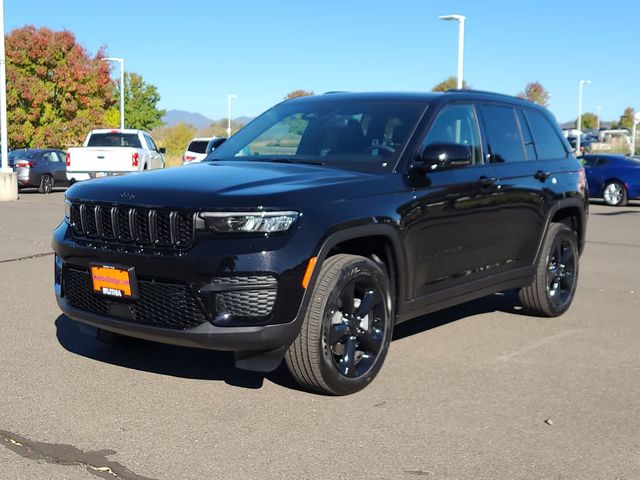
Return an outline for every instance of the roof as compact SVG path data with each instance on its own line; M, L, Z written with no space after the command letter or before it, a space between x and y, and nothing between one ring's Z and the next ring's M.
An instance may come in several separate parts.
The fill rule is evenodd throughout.
M107 133L118 133L129 134L148 133L144 131L137 129L127 129L111 128L107 128L105 129L94 129L89 133L100 133L98 134Z

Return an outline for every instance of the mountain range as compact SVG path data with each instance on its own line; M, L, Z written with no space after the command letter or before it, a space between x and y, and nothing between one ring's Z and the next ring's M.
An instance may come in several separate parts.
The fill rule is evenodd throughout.
M207 117L199 113L191 112L180 110L168 110L162 119L165 124L165 126L170 127L180 123L184 123L189 124L198 129L203 129L218 121ZM235 118L234 121L244 125L253 118L251 117L244 116Z

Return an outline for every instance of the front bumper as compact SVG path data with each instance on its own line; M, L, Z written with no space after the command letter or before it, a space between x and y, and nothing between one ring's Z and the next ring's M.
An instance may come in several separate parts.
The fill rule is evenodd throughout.
M198 239L190 250L177 254L168 254L155 251L130 251L78 242L72 237L71 229L64 221L54 232L53 247L56 265L54 290L59 307L70 319L116 333L169 344L236 352L267 351L287 347L299 333L304 291L301 284L307 260L295 252L300 250L287 246L291 241L285 237L231 241L226 237L222 242L218 239ZM139 283L149 287L165 285L179 286L193 296L204 314L200 322L169 325L151 322L149 313L144 313L142 322L133 315L130 319L121 314L128 303L99 297L99 308L94 308L84 300L79 301L65 294L65 270L70 269L88 275L89 267L95 264L126 266L134 267ZM220 315L218 296L227 291L227 284L217 281L222 278L245 279L258 274L277 279L277 294L269 314L264 311L259 315ZM175 314L171 304L178 301L168 295L150 307L147 302L146 311L164 318ZM243 300L230 307L228 300L225 308L253 308L255 304L249 305ZM233 293L243 293L250 288L241 283L233 288ZM253 296L251 301L264 304L264 299ZM264 293L274 285L262 284ZM228 255L225 250L236 250L236 255ZM91 297L94 292L84 292Z

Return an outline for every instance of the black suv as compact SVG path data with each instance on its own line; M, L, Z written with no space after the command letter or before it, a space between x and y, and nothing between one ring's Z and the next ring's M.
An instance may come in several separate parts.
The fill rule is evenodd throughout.
M284 101L251 122L197 165L85 182L74 186L66 193L66 220L54 231L55 291L60 308L70 318L96 327L102 339L119 334L179 345L234 351L238 368L261 371L273 370L284 360L295 379L307 389L338 395L352 393L366 386L381 369L396 323L506 289L519 289L520 304L534 315L557 316L568 310L576 290L579 256L584 246L587 206L585 173L549 112L533 103L502 95L470 91L454 91L440 94L334 93Z

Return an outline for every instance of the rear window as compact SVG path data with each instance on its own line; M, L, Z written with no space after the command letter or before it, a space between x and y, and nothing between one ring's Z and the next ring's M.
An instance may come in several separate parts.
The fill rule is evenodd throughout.
M519 127L517 123L514 109L510 106L482 105L481 107L486 127L492 162L514 162L524 160L524 156L523 143Z
M96 133L91 135L87 147L122 147L141 148L141 143L137 134L109 132L110 133Z
M187 150L194 153L202 154L207 153L206 150L208 143L208 141L192 141L189 145Z
M561 140L556 130L547 117L540 112L532 109L526 109L525 113L531 130L539 160L548 160L565 158L567 153Z

